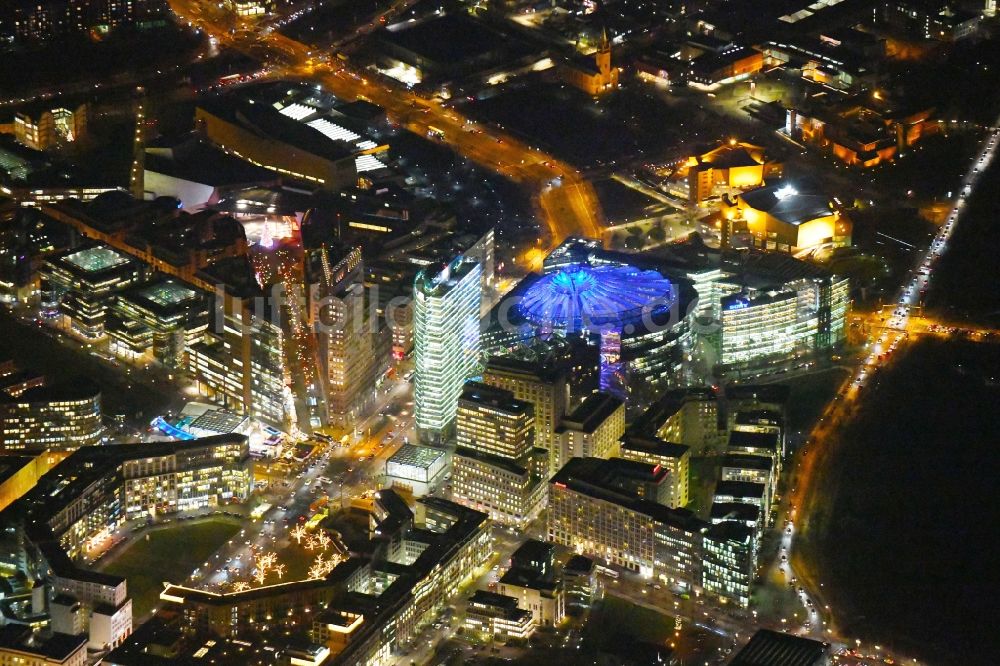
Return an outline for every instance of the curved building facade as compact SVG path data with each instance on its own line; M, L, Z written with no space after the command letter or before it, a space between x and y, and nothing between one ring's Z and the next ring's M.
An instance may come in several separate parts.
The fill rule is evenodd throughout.
M668 278L660 271L631 262L630 256L596 250L584 242L571 240L553 252L541 275L530 276L506 297L497 308L497 318L486 335L486 347L495 351L518 344L532 337L581 336L600 349L600 388L621 397L654 395L682 380L685 357L691 346L693 320L697 293L688 281Z

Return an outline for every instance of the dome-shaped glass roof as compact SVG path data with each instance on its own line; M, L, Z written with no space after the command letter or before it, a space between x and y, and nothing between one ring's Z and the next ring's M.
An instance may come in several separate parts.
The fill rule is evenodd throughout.
M526 290L516 308L520 314L537 326L572 331L610 327L619 328L640 322L644 314L662 311L670 307L676 296L672 283L658 272L651 270L643 270L627 265L603 265L575 264L541 277Z

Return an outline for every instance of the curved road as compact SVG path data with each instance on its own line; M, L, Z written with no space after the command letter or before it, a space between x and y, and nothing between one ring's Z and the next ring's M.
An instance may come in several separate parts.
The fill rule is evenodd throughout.
M835 624L828 613L818 613L819 608L829 611L821 591L821 575L799 556L792 556L795 533L808 528L812 507L825 499L817 494L815 478L829 461L841 422L850 418L859 400L864 394L862 390L875 370L889 359L897 346L915 332L922 332L919 319L911 317L911 311L920 305L921 293L929 287L937 259L948 249L948 242L970 194L981 182L981 177L994 157L1000 143L1000 118L998 118L983 143L961 183L961 188L952 210L925 252L920 253L899 291L894 309L885 326L874 331L867 356L824 411L807 442L794 462L796 483L789 496L781 550L790 558L785 569L787 577L801 577L799 596L811 625L805 632L829 639L836 636ZM828 617L824 633L822 625L824 616Z
M393 121L411 131L424 136L432 135L461 155L533 190L538 216L547 228L549 245L553 247L572 234L600 239L602 220L599 203L593 187L575 168L492 126L475 122L433 100L427 99L386 77L366 71L356 71L334 55L317 51L270 28L266 23L238 22L233 16L221 13L215 4L201 0L170 0L171 9L183 20L199 26L223 44L258 58L269 58L280 64L286 75L319 82L336 96L346 100L364 99L382 107Z

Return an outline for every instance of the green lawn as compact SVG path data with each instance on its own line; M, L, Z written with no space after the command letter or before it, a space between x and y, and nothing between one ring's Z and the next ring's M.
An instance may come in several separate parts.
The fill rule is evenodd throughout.
M637 605L625 599L608 594L592 609L591 615L584 631L584 645L601 650L611 650L615 646L607 644L626 636L642 641L663 644L673 635L675 625L673 618L648 608Z
M133 537L132 543L123 551L110 559L100 570L107 573L126 577L130 595L133 600L133 615L137 618L144 617L157 603L163 582L182 582L214 552L241 529L237 521L218 518L212 518L203 520L182 522L141 532Z

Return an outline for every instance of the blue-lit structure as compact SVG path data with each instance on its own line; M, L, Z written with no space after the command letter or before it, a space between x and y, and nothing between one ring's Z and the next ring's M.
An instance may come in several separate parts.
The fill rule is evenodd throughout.
M655 257L627 254L603 249L599 241L570 237L550 253L543 263L543 273L528 276L493 309L489 326L483 336L483 350L489 354L502 354L536 338L580 336L599 350L601 388L628 400L646 401L683 380L684 364L692 343L692 324L696 310L697 294L690 280L682 274L666 274Z
M668 311L676 301L676 294L672 283L657 271L640 269L626 264L593 266L588 263L572 264L542 276L525 291L515 307L526 320L545 330L568 333L595 332L614 329L620 332L628 326L632 330L652 315Z

